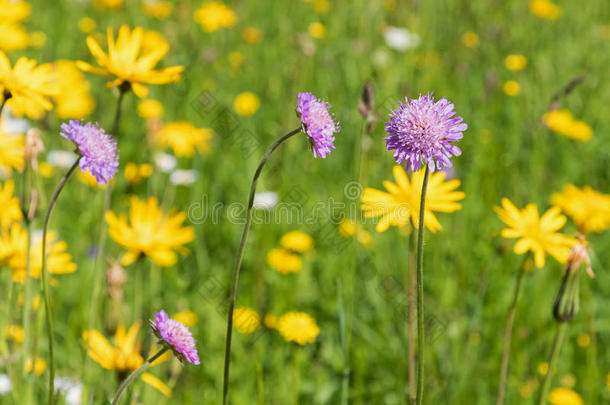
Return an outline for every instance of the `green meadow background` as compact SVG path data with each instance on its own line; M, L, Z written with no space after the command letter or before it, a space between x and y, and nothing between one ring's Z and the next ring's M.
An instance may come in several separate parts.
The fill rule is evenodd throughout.
M21 53L42 62L64 59L93 61L77 21L86 15L95 19L99 31L125 24L161 31L172 46L162 64L186 66L181 83L150 87L152 96L164 104L164 121L183 120L215 130L211 154L179 159L179 168L198 170L200 179L190 187L170 186L167 175L158 171L147 181L128 191L122 170L113 189L111 208L115 212L126 212L129 195L158 196L164 206L186 210L197 237L175 267L161 269L148 262L127 267L128 278L120 319L128 326L141 319L144 354L153 340L145 325L153 310L164 308L171 314L188 308L200 319L193 328L202 362L201 366L164 364L151 370L174 389L169 400L141 382L131 388L140 403L215 404L221 403L226 299L244 212L230 212L231 203L245 204L251 175L268 144L300 124L294 112L297 92L309 91L328 100L341 126L333 153L326 159L314 159L302 135L290 140L272 156L259 184L259 191L276 191L282 202L298 202L308 217L314 205L344 203L344 209L324 210L311 223L288 218L252 226L243 264L237 304L277 314L297 309L313 316L322 330L315 343L301 347L284 341L276 331L259 331L252 335L234 334L230 396L234 404L406 404L408 399L407 326L408 234L394 228L379 234L370 220L361 225L373 235L369 248L339 235L337 225L342 218L360 219L357 186L381 188L382 180L392 180L393 155L385 150L383 123L398 101L429 92L452 101L469 127L460 145L464 155L454 159L456 177L466 195L460 212L438 215L444 230L425 236L425 299L430 329L426 351L426 404L495 404L505 321L520 258L512 252L512 242L498 236L503 226L492 209L506 196L519 207L535 202L542 212L550 207L550 196L568 183L610 192L610 80L610 3L603 0L576 2L557 0L564 14L557 22L540 19L529 12L526 1L401 1L353 0L331 1L329 11L317 14L311 4L300 1L266 2L248 0L227 2L239 17L236 27L207 34L192 18L200 2L177 2L169 19L157 20L143 14L137 0L118 10L98 11L89 2L32 0L33 11L26 27L46 33L46 44L40 49L10 53L11 62ZM83 381L93 404L106 403L119 384L114 374L89 360L81 343L92 305L96 305L96 328L110 339L103 327L109 306L103 277L94 278L88 250L96 244L106 194L72 178L62 195L51 221L79 266L76 273L56 277L58 283L53 289L57 374ZM569 327L552 386L571 386L589 404L610 403L607 380L610 369L610 233L591 235L596 279L581 278L581 309ZM541 383L540 364L546 361L555 327L551 311L563 267L549 257L545 267L527 273L517 309L507 389L506 404L534 404ZM583 83L559 102L594 129L592 140L583 143L554 134L540 122L554 94L579 75L586 75ZM314 238L315 248L298 274L282 276L266 265L265 254L277 245L283 232L302 229ZM122 169L127 162L152 162L154 152L145 144L146 124L137 114L137 97L126 95L119 139ZM105 78L87 74L98 106L89 119L110 128L117 95L105 87ZM401 53L387 46L382 35L386 26L404 27L421 36L420 45ZM357 107L366 81L373 85L379 121L369 136ZM239 117L231 110L234 97L247 90L259 96L261 107L253 117ZM60 122L52 113L42 126L47 149L70 149L58 134ZM19 306L12 300L3 298L0 326L20 322ZM515 53L527 56L528 66L515 73L504 68L504 57ZM36 403L43 401L47 374L27 380ZM35 331L39 356L47 358L42 306ZM261 29L265 38L258 44L246 44L240 33L249 25ZM312 39L306 31L312 22L322 22L327 32L323 39ZM233 73L227 56L236 50L245 55L240 71ZM481 38L477 48L466 48L459 38L470 30ZM510 98L501 88L506 80L518 81L522 93ZM0 272L2 297L9 296L10 269ZM46 202L61 175L58 171L53 178L43 180ZM223 207L217 222L200 214L216 204ZM107 255L118 258L124 251L108 238ZM0 403L26 403L16 395L0 396ZM136 291L144 297L143 308L133 308ZM303 42L312 42L316 52L303 53ZM577 231L570 221L564 231Z

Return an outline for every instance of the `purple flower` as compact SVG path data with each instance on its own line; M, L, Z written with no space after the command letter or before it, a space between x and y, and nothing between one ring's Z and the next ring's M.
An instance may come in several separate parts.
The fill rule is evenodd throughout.
M432 96L429 94L412 100L405 99L405 105L399 103L399 108L390 114L390 122L385 122L385 129L389 136L385 139L387 143L387 150L394 150L394 157L398 165L406 160L406 168L415 172L419 171L421 165L424 160L431 171L452 166L450 158L461 154L461 150L456 146L450 143L457 141L463 137L462 132L466 130L467 126L461 117L452 118L455 114L454 105L444 98L436 102Z
M297 99L297 104L296 111L304 127L305 131L308 136L314 152L314 157L325 158L335 147L333 143L335 139L334 134L339 132L339 126L328 111L329 105L325 100L319 100L311 93L299 93Z
M89 171L96 179L98 184L104 185L113 178L118 171L119 160L117 152L117 145L110 135L97 125L88 122L84 125L82 121L72 120L68 123L62 123L60 135L76 143L77 149L77 153L81 156L79 163L80 167L83 172Z
M167 313L161 309L159 313L155 312L155 320L149 320L154 334L159 340L157 343L173 351L177 358L182 362L186 360L195 365L200 365L200 360L195 345L195 341L188 327L177 321L168 317Z

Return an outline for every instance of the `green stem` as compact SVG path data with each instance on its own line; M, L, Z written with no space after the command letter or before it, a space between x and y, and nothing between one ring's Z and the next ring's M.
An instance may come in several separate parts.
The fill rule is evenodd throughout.
M415 315L416 295L415 256L415 246L414 229L412 229L409 238L408 265L409 265L408 274L408 328L408 372L409 404L416 404L416 390L415 367L415 336L417 327Z
M425 205L427 188L429 176L429 165L426 166L421 194L418 228L417 255L417 304L418 326L418 362L417 387L416 404L421 405L423 402L424 380L424 308L423 285L423 252L424 230Z
M548 370L545 376L541 390L538 405L545 405L547 401L546 400L549 391L552 378L553 371L555 367L556 361L559 354L560 350L567 328L567 322L558 322L557 325L556 331L551 350L548 361Z
M131 86L128 82L124 82L118 87L119 91L119 94L117 102L117 107L116 107L114 119L112 127L112 135L118 138L119 126L122 110L122 103L124 99L124 96L131 87Z
M113 405L117 405L122 394L129 384L132 382L150 366L152 362L153 362L162 355L168 350L165 346L162 349L149 359L137 369L134 371L123 381L111 403Z
M264 166L271 154L280 144L301 131L301 126L283 136L270 146L263 156L255 172L251 185L245 223L243 229L239 246L234 264L232 278L229 301L226 337L223 382L223 404L228 405L229 397L229 379L230 357L232 333L233 316L235 301L238 285L240 269L242 259L249 230L252 218L254 198L258 180Z
M522 282L523 277L525 273L526 263L530 254L526 254L518 272L515 286L513 294L513 298L509 309L505 331L503 352L497 398L497 405L502 405L504 401L505 388L506 382L509 358L512 335L512 331L516 308Z
M31 237L31 222L25 219L27 236L26 239L26 261L25 272L26 270L25 281L24 308L22 323L24 334L24 344L23 348L24 352L23 358L24 366L30 352L30 319L31 303L32 287L30 271ZM23 377L27 374L23 366Z
M41 279L45 304L45 310L48 333L49 363L49 383L48 404L52 405L54 401L54 380L55 374L54 351L53 328L53 322L48 287L48 272L46 266L46 256L47 238L48 224L52 210L54 207L59 195L67 181L77 167L81 156L79 156L63 177L57 187L50 201L44 218L42 240L42 275Z

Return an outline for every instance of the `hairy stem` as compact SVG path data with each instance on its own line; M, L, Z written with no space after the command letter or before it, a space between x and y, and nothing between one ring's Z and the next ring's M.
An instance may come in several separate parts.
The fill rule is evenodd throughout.
M158 358L165 353L168 349L164 346L162 349L149 359L145 362L139 368L134 371L123 381L111 403L113 405L117 405L122 394L127 387L141 374Z

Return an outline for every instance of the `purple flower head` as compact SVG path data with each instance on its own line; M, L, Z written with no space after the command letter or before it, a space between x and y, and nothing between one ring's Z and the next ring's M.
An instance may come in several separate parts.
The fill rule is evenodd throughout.
M195 346L195 341L188 327L177 321L168 317L167 313L163 309L155 313L155 320L149 320L154 334L159 339L158 344L170 349L178 359L182 362L186 360L195 365L199 365L200 361L197 350Z
M105 133L105 131L96 124L88 122L84 124L82 121L72 120L61 125L61 135L75 143L77 148L77 153L81 156L79 163L80 167L83 172L89 171L96 179L98 184L104 185L113 178L118 171L119 160L117 152L117 145L110 135Z
M406 161L406 168L418 172L423 160L432 171L453 166L450 157L461 155L461 150L456 146L450 143L457 141L463 137L462 132L468 128L460 116L452 118L455 114L454 105L444 98L435 102L433 97L429 94L412 100L405 99L405 104L399 103L399 108L390 114L390 121L385 123L385 129L389 136L385 139L387 143L387 150L394 150L394 157L398 165Z
M312 93L299 93L297 97L297 104L296 111L304 127L305 131L308 136L314 152L314 157L325 158L335 147L333 143L335 139L334 134L339 132L339 124L333 118L327 109L331 106L326 101L317 99Z

